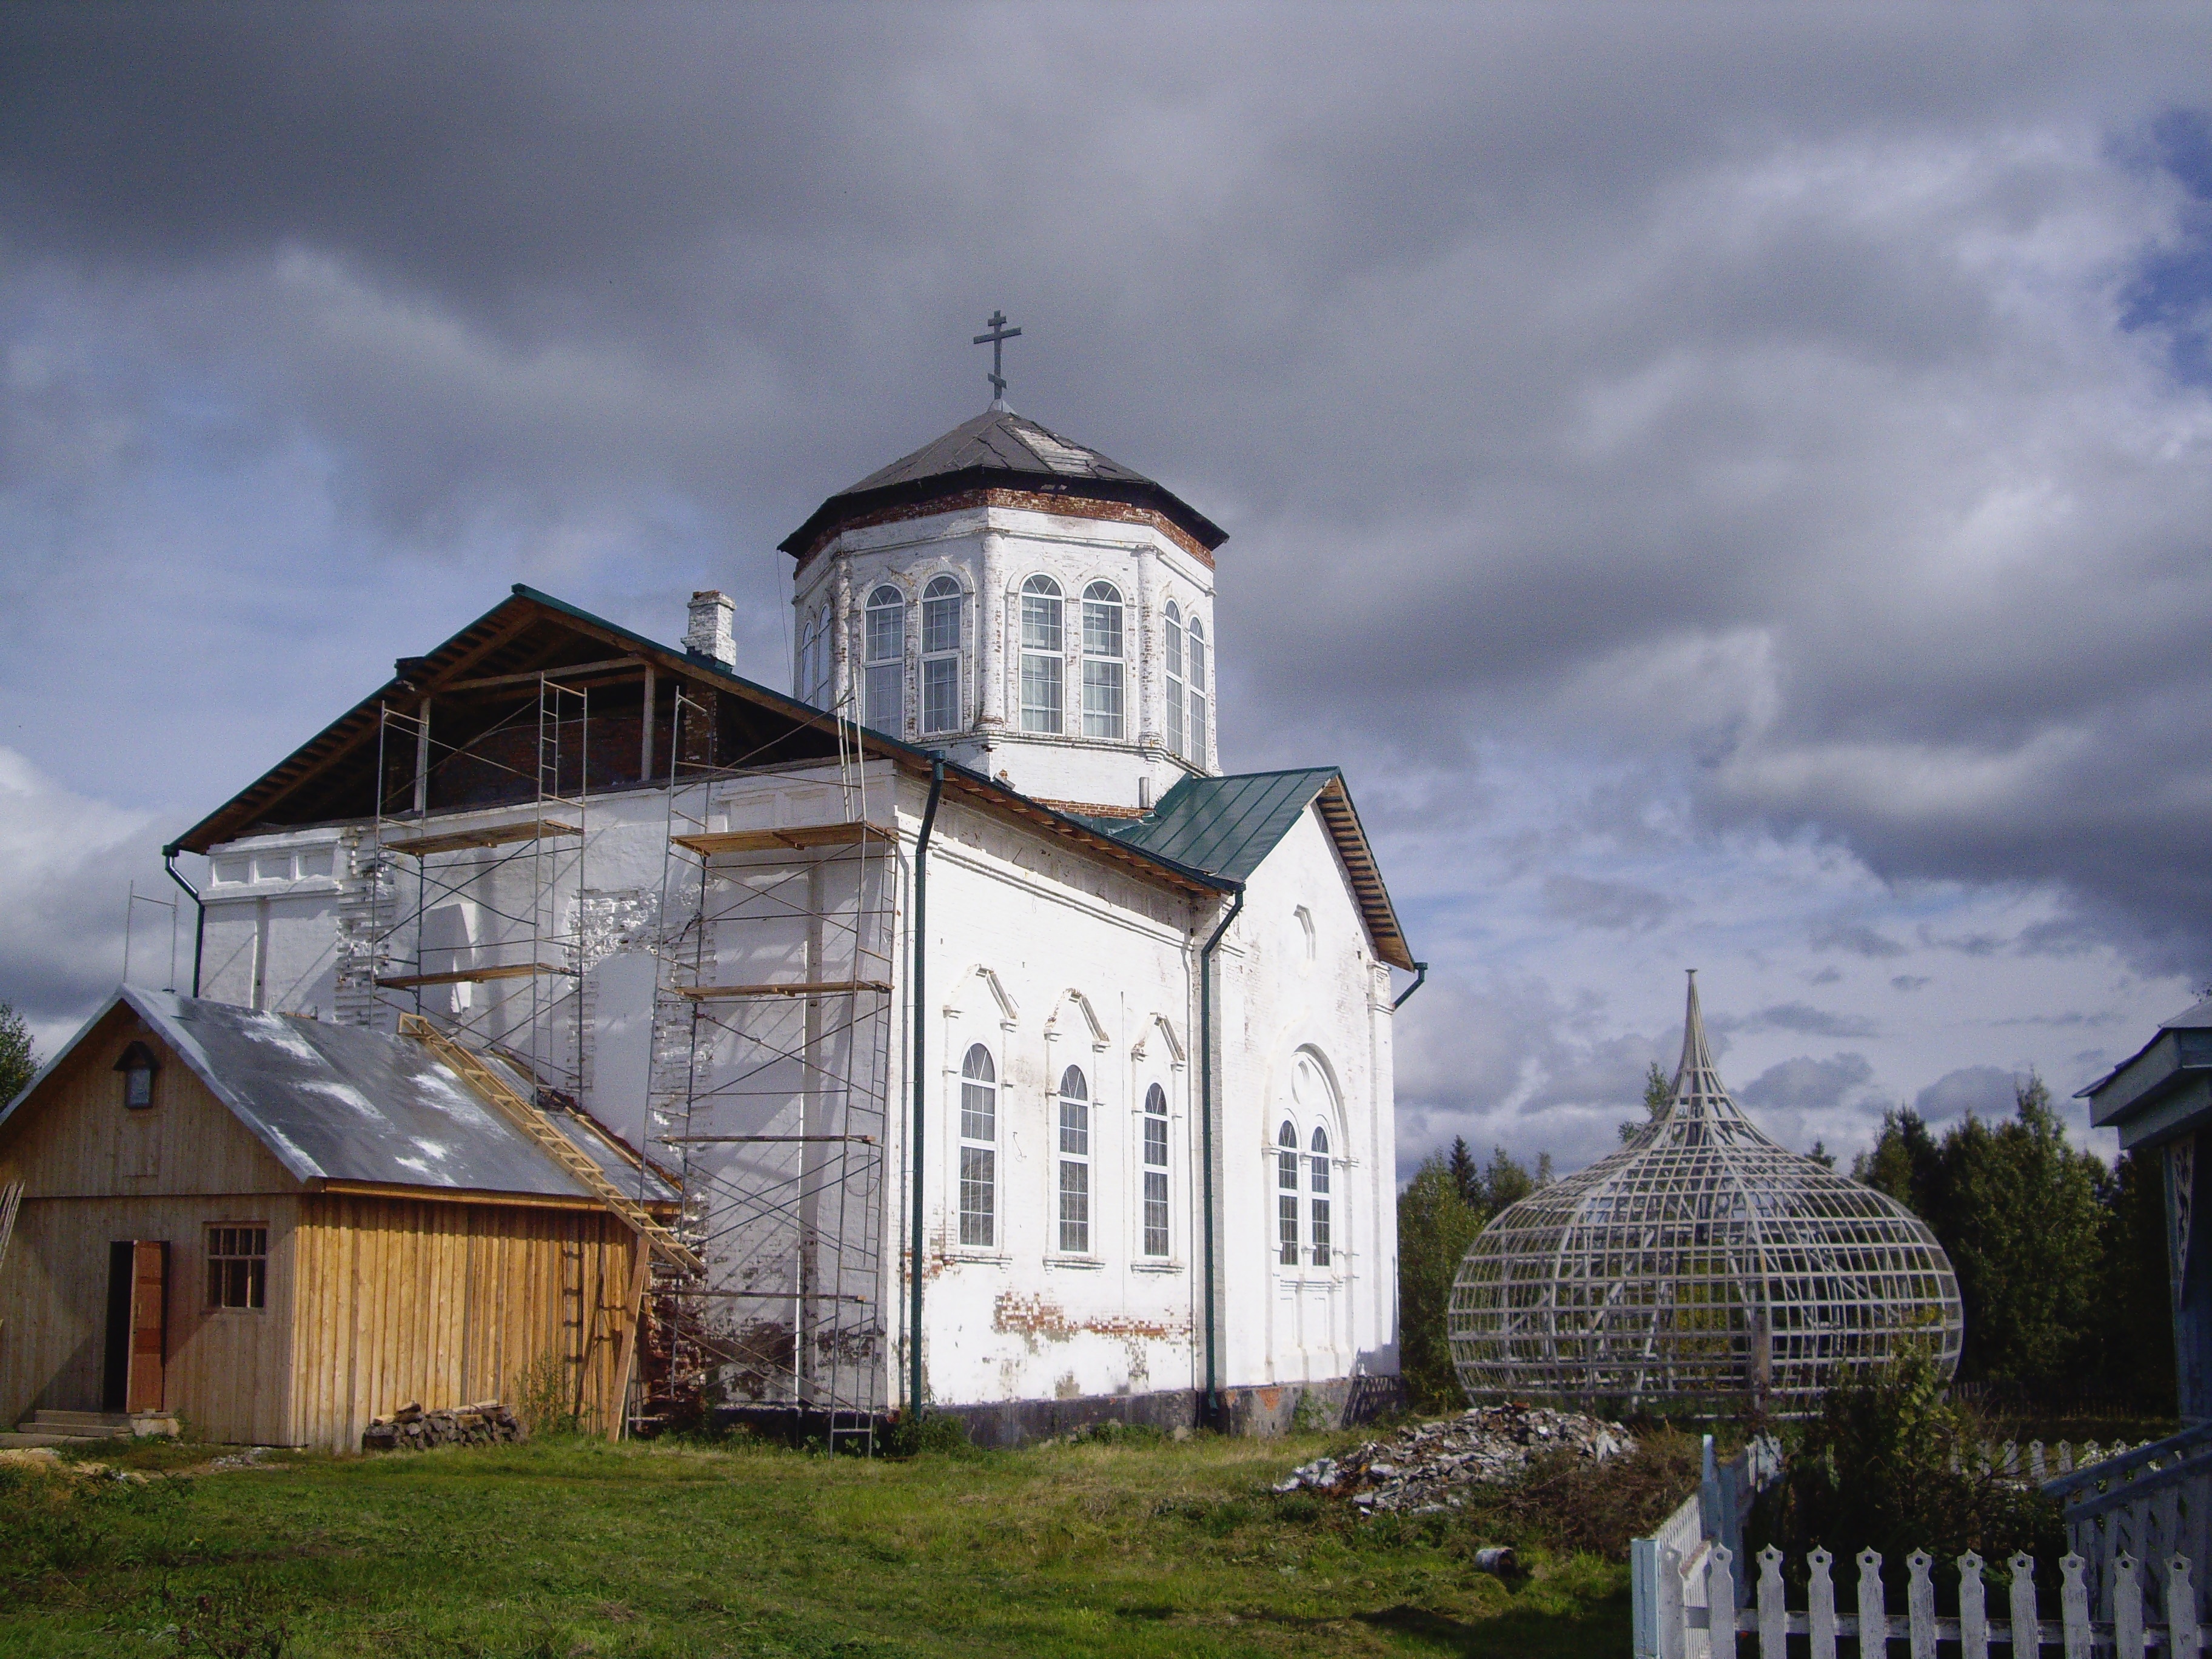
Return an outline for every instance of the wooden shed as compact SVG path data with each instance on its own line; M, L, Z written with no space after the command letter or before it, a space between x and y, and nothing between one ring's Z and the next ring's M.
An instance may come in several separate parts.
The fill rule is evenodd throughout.
M209 1441L355 1449L371 1419L413 1401L432 1409L499 1398L514 1404L528 1375L557 1381L563 1402L595 1431L618 1429L643 1288L650 1218L672 1215L677 1193L633 1151L497 1060L462 1052L428 1033L410 1038L126 987L0 1113L0 1189L21 1182L20 1210L0 1263L0 1425L39 1412L167 1412Z

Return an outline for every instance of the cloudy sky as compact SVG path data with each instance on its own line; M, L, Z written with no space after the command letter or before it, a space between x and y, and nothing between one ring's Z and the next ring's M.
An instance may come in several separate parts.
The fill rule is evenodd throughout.
M2212 12L2192 7L1447 7L1443 8L10 8L0 12L0 989L51 1046L120 975L127 884L161 890L157 846L521 580L665 638L697 585L738 594L744 669L784 684L783 536L823 496L980 410L988 395L969 337L999 305L1025 331L1009 355L1014 407L1163 479L1232 532L1220 563L1220 723L1229 766L1343 763L1431 979L1402 1019L1400 1133L1410 1158L1456 1133L1574 1165L1600 1151L1680 1030L1680 968L1697 966L1728 1079L1785 1140L1863 1146L1885 1104L2002 1110L2028 1067L2070 1095L2212 975Z

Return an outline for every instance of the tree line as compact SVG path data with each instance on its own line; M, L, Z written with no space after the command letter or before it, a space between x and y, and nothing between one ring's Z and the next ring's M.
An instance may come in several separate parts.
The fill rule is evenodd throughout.
M1894 1198L1929 1225L1956 1271L1966 1326L1958 1381L1982 1388L1998 1407L2098 1408L2170 1413L2176 1403L2160 1174L2156 1158L2124 1155L2110 1168L2091 1152L2071 1146L2044 1082L2033 1073L2016 1086L2013 1116L1995 1121L1971 1112L1938 1135L1910 1108L1887 1112L1874 1147L1853 1160L1852 1177ZM1492 1218L1552 1179L1548 1154L1532 1170L1498 1148L1481 1164L1462 1139L1425 1160L1399 1198L1401 1365L1412 1404L1436 1413L1463 1406L1446 1340L1451 1285L1466 1251ZM1620 1125L1624 1141L1666 1109L1672 1085L1655 1064L1647 1073L1643 1115ZM1811 1156L1832 1167L1836 1160L1816 1142Z

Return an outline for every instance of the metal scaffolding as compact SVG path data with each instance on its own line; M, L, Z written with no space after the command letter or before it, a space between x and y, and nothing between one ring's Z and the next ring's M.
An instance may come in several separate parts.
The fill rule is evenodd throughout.
M768 829L732 825L732 797L759 798L760 769L710 764L712 708L679 692L673 714L648 1129L678 1171L686 1198L684 1237L708 1265L704 1274L667 1273L655 1285L656 1338L635 1420L640 1426L714 1406L793 1412L836 1445L869 1450L888 1396L885 1305L885 1134L899 1032L891 988L900 878L896 836L871 819L855 732L839 720L838 819Z
M410 709L380 706L376 811L357 858L362 901L354 919L348 1002L357 1022L394 1030L402 1014L421 1017L458 1041L520 1063L538 1084L581 1099L590 1037L583 994L589 693L538 674L533 697L462 743L444 742L434 734L429 699ZM499 809L499 822L435 833L427 824L434 804L441 813Z
M1718 1078L1705 1040L1693 977L1689 989L1682 1059L1667 1111L1614 1153L1509 1207L1487 1225L1462 1261L1451 1297L1448 1334L1460 1382L1472 1400L1540 1396L1626 1407L1742 1406L1788 1416L1814 1407L1826 1386L1923 1345L1948 1376L1957 1363L1963 1335L1961 1305L1950 1262L1926 1225L1888 1197L1772 1142L1734 1103Z

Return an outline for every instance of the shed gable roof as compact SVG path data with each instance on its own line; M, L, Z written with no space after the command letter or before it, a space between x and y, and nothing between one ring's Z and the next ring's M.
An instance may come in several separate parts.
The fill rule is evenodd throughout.
M413 1042L372 1030L288 1017L164 992L125 986L116 993L0 1115L3 1127L83 1038L120 1004L127 1005L295 1178L305 1183L343 1182L596 1200L596 1195L461 1083L435 1056ZM628 1184L639 1180L638 1165L580 1122L562 1130L611 1176ZM647 1166L647 1202L673 1203L680 1195ZM515 1079L526 1098L531 1086Z

